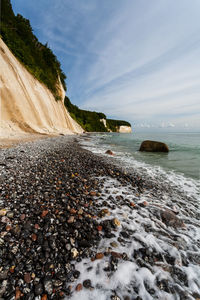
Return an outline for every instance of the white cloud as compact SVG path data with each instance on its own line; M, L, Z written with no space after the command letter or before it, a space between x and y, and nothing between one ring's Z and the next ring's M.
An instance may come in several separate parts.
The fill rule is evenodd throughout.
M62 65L67 76L68 91L71 100L83 108L105 112L109 116L128 120L144 128L158 127L162 125L167 128L175 129L181 126L186 128L188 123L190 128L200 128L200 56L200 41L199 37L200 27L200 20L199 16L200 6L200 0L185 0L151 1L147 0L125 1L89 0L85 1L75 0L49 0L48 8L45 0L41 0L39 5L45 7L45 14L37 15L37 7L32 1L19 0L23 9L35 14L35 21L38 17L37 27L44 42L48 41L53 50L59 54L58 58L62 60Z
M172 128L179 124L180 126L180 119L187 121L193 116L196 120L195 124L200 127L199 117L197 113L200 112L200 88L199 84L200 72L200 62L199 57L200 45L197 28L200 28L200 23L195 12L190 10L190 18L194 13L194 18L189 25L185 24L186 13L178 14L179 25L176 26L177 19L174 13L173 19L160 19L166 11L162 5L155 11L160 13L159 17L150 13L149 20L155 19L153 24L149 24L149 28L142 28L142 30L133 27L138 20L131 22L127 15L122 27L112 35L112 39L104 45L102 52L103 56L94 64L90 67L87 79L89 83L86 87L86 97L83 107L91 109L103 110L107 113L114 116L127 118L131 121L146 120L152 122L156 120L158 124L162 119L166 119L167 126ZM149 23L144 19L143 27Z

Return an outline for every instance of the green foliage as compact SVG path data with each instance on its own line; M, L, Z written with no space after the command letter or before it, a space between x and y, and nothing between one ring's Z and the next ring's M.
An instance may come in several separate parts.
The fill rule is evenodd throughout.
M57 86L59 77L64 88L66 91L66 86L65 81L66 77L62 70L59 62L54 54L47 44L44 45L38 41L37 37L34 35L29 21L19 14L16 17L13 12L10 0L1 0L1 34L2 38L12 52L38 80L43 83L51 90L57 100L58 98L58 91Z
M99 113L80 109L75 105L73 105L68 97L65 97L64 103L67 109L74 120L78 122L85 131L90 132L107 132L107 128L104 125L100 120L100 119L105 118L107 117L102 113Z
M74 120L78 122L85 131L90 132L107 132L109 128L112 132L116 132L119 127L123 125L127 126L131 126L129 122L124 121L107 119L106 118L105 114L104 114L100 112L93 112L79 109L76 105L73 105L68 97L65 97L64 103L67 109ZM99 121L102 119L106 119L107 129L104 125L103 122Z
M10 0L1 0L1 35L0 35L12 52L38 80L46 85L51 90L54 95L56 100L60 100L58 89L58 80L59 76L64 89L66 90L66 86L65 81L66 77L61 68L60 63L47 44L44 45L38 41L37 37L33 33L33 31L29 21L19 14L15 16L11 5ZM79 109L79 108L71 103L68 97L65 97L65 105L72 117L74 119L80 124L85 131L92 132L107 132L108 130L100 120L106 118L105 113L88 111ZM129 122L107 119L107 126L112 132L117 131L117 128L122 125L130 126Z
M112 132L116 132L120 126L130 126L131 128L131 124L130 123L126 121L120 120L107 119L106 121L107 125L107 126Z

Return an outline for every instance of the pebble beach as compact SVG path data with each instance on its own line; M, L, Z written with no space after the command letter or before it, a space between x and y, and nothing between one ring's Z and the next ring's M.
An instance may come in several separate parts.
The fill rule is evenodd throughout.
M200 212L199 203L174 190L169 186L143 178L136 172L127 170L110 156L97 155L83 148L79 142L90 137L82 135L53 137L21 144L14 147L0 150L0 299L83 299L113 300L186 299L200 299Z

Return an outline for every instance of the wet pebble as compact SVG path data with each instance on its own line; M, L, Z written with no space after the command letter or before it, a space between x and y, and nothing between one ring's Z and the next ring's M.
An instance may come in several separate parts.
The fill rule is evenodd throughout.
M44 283L44 288L46 292L50 295L53 293L53 284L51 280L45 280Z
M42 284L38 284L36 285L35 286L35 295L38 295L36 296L42 295L43 291L43 287Z
M76 291L78 291L78 292L82 290L83 287L81 283L79 283L76 287Z
M89 279L83 281L83 286L87 289L91 288L92 287L91 282L91 280Z

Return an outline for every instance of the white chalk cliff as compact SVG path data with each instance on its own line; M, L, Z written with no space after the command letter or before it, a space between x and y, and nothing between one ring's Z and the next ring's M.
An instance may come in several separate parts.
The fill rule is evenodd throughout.
M122 125L118 127L116 127L117 132L122 133L131 133L132 131L132 130L131 126L128 126ZM110 133L111 131L107 126L107 124L106 119L100 119L100 120L108 130Z
M52 134L61 133L65 134L76 133L82 133L83 129L72 119L64 105L65 92L61 84L59 84L60 94L62 100L56 101L50 90L31 75L26 69L15 57L0 38L0 130L0 137L7 137L14 136L19 133L31 133Z
M119 127L118 132L123 133L131 133L132 131L131 127L129 126L125 126L123 125Z

